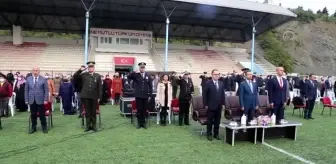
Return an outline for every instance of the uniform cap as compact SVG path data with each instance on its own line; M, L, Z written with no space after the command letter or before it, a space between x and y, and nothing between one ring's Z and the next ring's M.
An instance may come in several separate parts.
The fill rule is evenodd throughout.
M145 67L146 65L146 63L145 62L141 62L137 65L140 67Z
M86 63L88 66L94 66L96 63L94 61L90 61Z
M250 69L248 68L244 68L240 71L250 71Z
M181 74L185 75L189 75L190 73L187 71L185 71Z

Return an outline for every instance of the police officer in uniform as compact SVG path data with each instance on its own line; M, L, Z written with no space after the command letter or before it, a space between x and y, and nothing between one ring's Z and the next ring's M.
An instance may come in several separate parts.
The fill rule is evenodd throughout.
M97 133L96 120L96 112L98 105L98 103L101 97L102 93L102 83L101 76L97 73L93 72L95 71L95 62L91 61L87 62L87 68L83 67L81 67L74 75L74 79L76 82L81 84L80 95L81 101L84 106L84 108L86 111L86 125L85 132L92 130ZM88 71L83 73L82 72L87 69Z
M151 79L149 74L145 72L145 69L146 63L142 62L138 64L139 68L140 69L136 71L129 74L128 77L129 80L133 80L134 92L134 94L136 102L137 114L137 118L138 122L137 129L140 129L142 126L145 130L147 128L145 119L147 115L146 111L149 106L148 105L150 98L152 95L152 87L153 89L152 83L152 79Z
M190 125L189 122L189 113L190 103L192 96L192 95L194 92L194 86L192 81L191 78L189 78L190 73L188 72L186 70L177 82L180 87L179 98L179 104L180 108L179 117L179 126L182 126L183 124L183 120L185 125Z

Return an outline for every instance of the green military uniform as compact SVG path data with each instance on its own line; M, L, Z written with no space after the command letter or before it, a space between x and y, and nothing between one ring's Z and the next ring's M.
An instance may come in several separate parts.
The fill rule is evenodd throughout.
M82 84L81 85L82 87L80 93L80 97L84 106L84 108L86 112L85 117L86 115L86 127L85 131L87 131L92 130L97 131L96 126L96 111L99 106L98 101L101 97L102 91L102 83L101 76L97 73L90 73L88 72L82 73L82 70L78 70L74 75L74 80ZM88 62L87 64L90 68L90 66L94 66L95 62Z

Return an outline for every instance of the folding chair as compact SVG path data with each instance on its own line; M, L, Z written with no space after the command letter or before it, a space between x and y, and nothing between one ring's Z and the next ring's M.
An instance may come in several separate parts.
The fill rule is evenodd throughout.
M196 122L200 123L201 127L201 130L197 131L196 132L196 133L200 133L202 135L206 133L207 117L207 109L205 109L203 102L202 96L194 96L191 101L192 115L192 119Z
M98 103L98 106L96 110L96 116L98 116L98 128L101 129L101 123L102 125L101 120L101 116L100 107ZM81 124L82 128L84 128L86 123L86 116L85 118L86 114L86 111L84 107L84 104L83 106L83 110L81 114L82 114Z
M293 110L292 117L294 114L294 112L297 108L299 111L300 116L301 118L304 114L303 115L306 106L302 98L300 97L294 97L292 102L293 106Z
M50 106L51 108L51 104L49 102L48 104L44 104L45 115L47 124L47 129L49 130L53 127L53 123L52 112ZM29 131L33 130L30 128L32 128L31 125L32 124L31 115L29 115L28 131ZM37 118L41 117L40 116L40 114L38 111L37 113Z
M172 100L171 106L171 110L170 114L168 113L171 118L173 119L173 123L175 124L175 116L179 114L179 100L176 98ZM169 123L171 123L170 121Z
M333 101L328 97L325 97L321 98L321 100L323 104L323 108L321 114L322 116L325 108L326 107L330 109L330 115L332 115L332 109L335 108L336 108L336 105L333 105L331 102Z

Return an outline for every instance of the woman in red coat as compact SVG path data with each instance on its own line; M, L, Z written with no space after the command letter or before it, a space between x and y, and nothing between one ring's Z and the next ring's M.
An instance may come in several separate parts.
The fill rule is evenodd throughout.
M115 105L118 105L119 103L120 98L122 91L122 81L120 77L119 78L119 73L115 73L114 78L112 81L112 96L114 99Z
M6 115L7 117L9 113L8 110L8 100L12 97L13 91L12 85L6 80L5 76L2 76L1 74L0 79L0 117Z
M104 78L104 82L106 85L107 93L106 97L107 95L107 100L110 100L111 98L111 96L112 92L111 94L112 85L112 81L109 77L109 75L106 75L105 80ZM107 103L106 101L105 103Z

